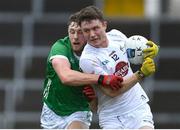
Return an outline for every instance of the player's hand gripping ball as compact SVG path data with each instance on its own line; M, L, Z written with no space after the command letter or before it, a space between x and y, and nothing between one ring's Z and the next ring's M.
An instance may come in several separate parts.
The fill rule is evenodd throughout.
M143 50L144 58L144 59L148 57L150 58L154 58L158 53L159 52L159 48L154 42L150 41L148 41L147 44L149 47L149 48Z
M153 74L155 71L155 65L154 60L148 57L148 58L145 59L140 69L140 70L144 75L146 77Z
M126 42L126 50L128 58L130 62L131 63L137 65L142 64L144 59L143 56L144 58L143 50L148 48L151 47L147 44L148 40L144 37L139 35L134 35L130 37L129 37Z

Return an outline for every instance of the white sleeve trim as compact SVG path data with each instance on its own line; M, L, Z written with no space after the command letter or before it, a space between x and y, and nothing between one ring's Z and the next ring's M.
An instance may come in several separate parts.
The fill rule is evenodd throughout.
M50 60L51 63L52 59L57 58L61 58L65 59L69 61L67 57L62 55L53 55L55 56L51 56L49 60Z

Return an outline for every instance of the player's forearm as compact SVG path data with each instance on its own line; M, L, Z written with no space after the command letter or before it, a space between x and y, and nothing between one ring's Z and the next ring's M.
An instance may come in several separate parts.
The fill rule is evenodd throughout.
M97 83L99 76L100 75L88 74L83 73L76 71L72 70L68 70L70 71L66 71L63 75L59 76L62 78L60 78L63 83L69 85L75 86L82 85L93 84L97 84Z
M71 66L68 60L61 58L54 58L52 61L52 65L55 70L55 71L60 79L62 83L73 86L85 85L90 84L96 84L98 80L99 76L99 75L88 74L82 73L78 71L73 70L72 71Z
M121 85L123 86L118 90L116 91L110 89L106 89L102 87L100 87L103 92L107 95L111 97L115 97L119 95L124 93L130 89L140 80L137 74L137 72L132 75L128 77L124 78L122 79L124 79Z
M129 90L130 89L140 80L136 73L134 73L134 74L126 78L124 78L124 81L122 83L122 88L119 89L119 94L121 94Z

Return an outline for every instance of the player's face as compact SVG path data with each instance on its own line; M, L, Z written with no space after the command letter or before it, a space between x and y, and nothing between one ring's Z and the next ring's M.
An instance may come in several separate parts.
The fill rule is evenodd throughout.
M98 48L101 47L106 47L107 45L107 40L106 33L107 23L105 21L103 22L97 19L96 20L84 21L81 22L81 28L85 38L87 40L88 44L92 45L93 46Z
M86 43L86 42L85 40L82 32L80 26L78 26L78 24L74 22L73 22L69 25L68 29L68 33L71 43L72 48L75 53L80 56L84 47Z

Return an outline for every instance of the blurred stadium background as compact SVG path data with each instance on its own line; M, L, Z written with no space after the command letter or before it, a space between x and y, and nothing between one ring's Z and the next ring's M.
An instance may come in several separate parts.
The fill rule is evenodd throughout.
M108 29L116 28L120 30L128 36L138 34L154 41L160 45L160 52L158 58L156 58L157 64L157 71L154 76L151 77L142 82L143 85L150 99L150 103L154 116L155 125L157 129L176 128L180 128L180 76L179 72L180 62L180 46L179 42L180 36L180 1L178 0L78 0L12 0L0 0L0 128L8 129L9 128L24 128L24 129L28 128L32 129L36 128L40 128L39 121L42 104L41 100L42 96L43 79L45 74L46 58L51 45L54 41L67 35L67 27L66 23L70 14L77 11L86 6L91 5L95 5L102 9L109 23ZM91 128L99 128L97 116L95 114Z

